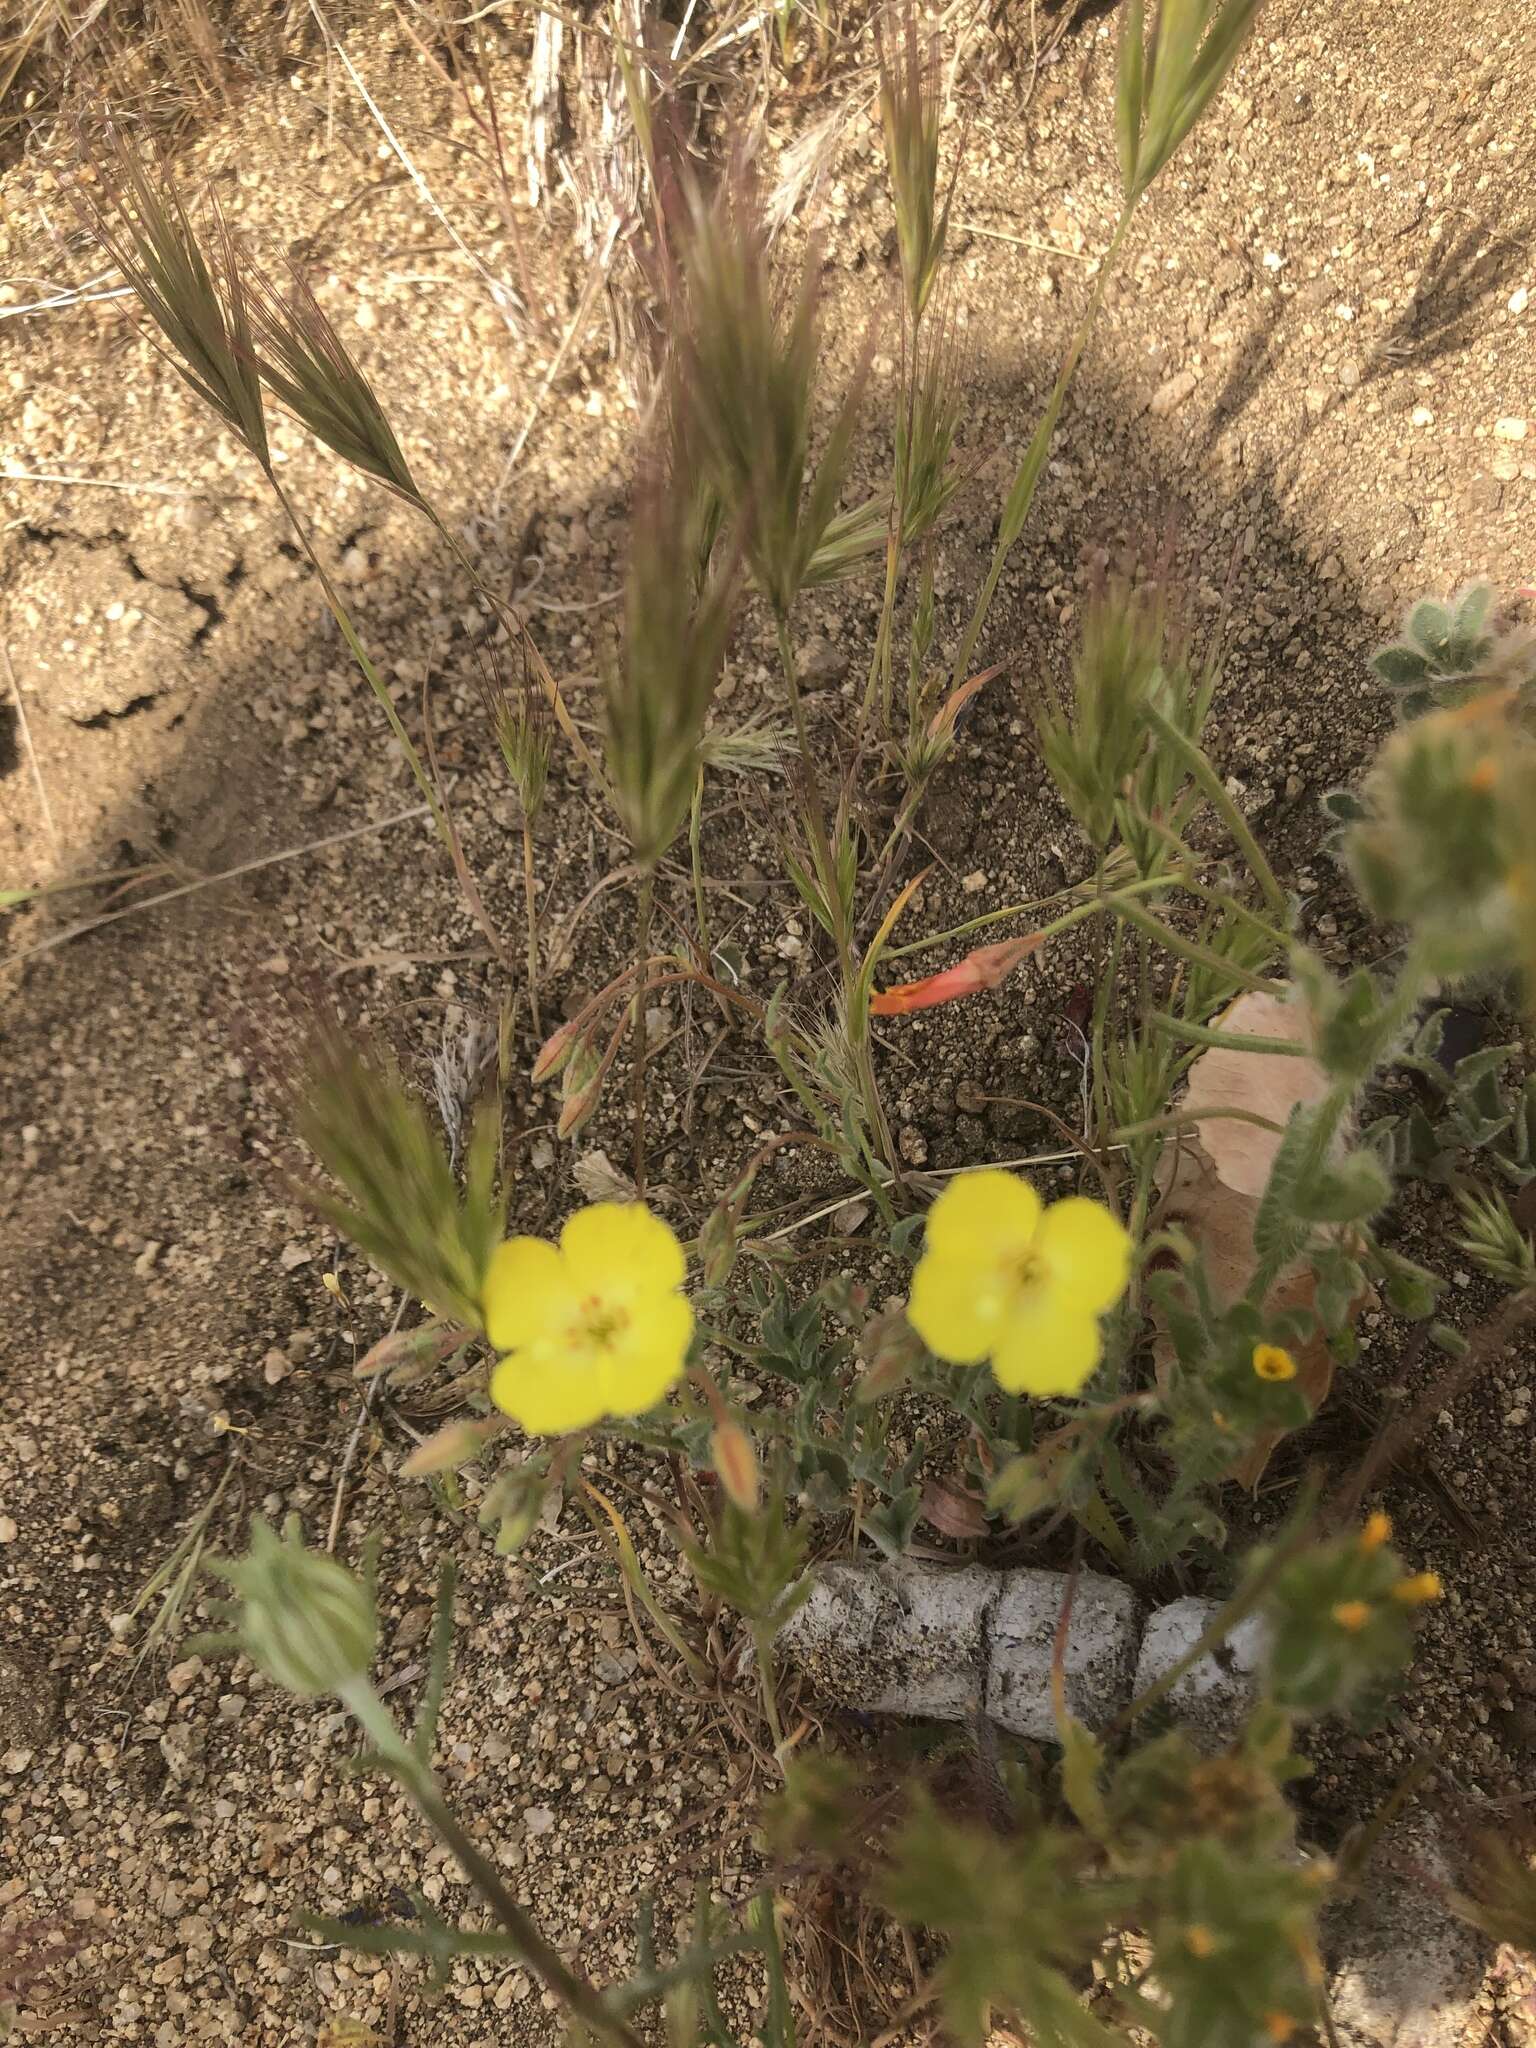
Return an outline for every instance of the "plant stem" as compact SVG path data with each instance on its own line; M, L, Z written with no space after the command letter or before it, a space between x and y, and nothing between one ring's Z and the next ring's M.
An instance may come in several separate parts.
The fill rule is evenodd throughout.
M774 1632L766 1627L752 1630L764 1710L774 1747L775 1757L782 1767L781 1753L784 1743L784 1733L778 1709L776 1665L773 1653Z
M1234 1107L1202 1108L1197 1111L1177 1110L1114 1129L1111 1134L1111 1143L1128 1144L1135 1140L1181 1129L1187 1129L1212 1120L1229 1120L1245 1122L1275 1134L1283 1133L1283 1126L1259 1113Z
M1145 1020L1150 1030L1190 1043L1242 1053L1313 1058L1308 1047L1297 1041L1255 1034L1228 1032L1175 1018L1163 1012L1150 1011Z
M1004 507L999 538L983 588L966 629L952 674L957 688L969 675L975 650L987 618L1006 559L1025 522L1067 392L1102 304L1107 283L1132 220L1135 199L1126 204L1100 265L1089 304L1070 343L1044 413L1019 468Z
M703 773L701 768L696 777L690 806L689 825L689 842L697 937L703 963L706 968L712 963L712 946L708 920L702 861L701 834L702 823Z
M357 665L378 700L396 740L428 804L438 828L446 843L451 839L437 790L403 724L390 694L361 641L331 577L293 503L274 473L268 470L268 478L282 508L320 582L327 604Z
M602 1994L590 1980L574 1972L504 1885L499 1873L453 1815L432 1773L403 1738L391 1714L365 1677L351 1680L339 1695L390 1771L400 1779L430 1825L448 1847L518 1950L521 1958L594 2034L618 2048L642 2048L637 2035L610 2011Z
M525 810L522 821L523 871L527 934L527 967L532 1024L536 1038L542 1040L539 999L538 923L535 890L534 857L532 822Z
M1245 818L1217 775L1206 753L1161 713L1149 705L1146 714L1159 739L1173 749L1222 818L1264 896L1272 915L1283 924L1289 912L1285 894Z
M887 962L908 957L1037 910L1072 894L1081 898L1074 910L1041 928L1043 936L1052 936L1108 906L1112 901L1151 894L1179 886L1176 876L1145 877L1103 897L1095 895L1093 882L1086 882L1046 897L984 913L957 926L898 947L884 948L881 957Z
M643 980L648 962L654 901L655 870L648 867L641 875L637 909L637 963L643 982L634 995L632 1051L634 1136L633 1167L637 1193L643 1198L646 1191L646 1143L645 1090L647 1051L644 1001L646 990Z
M801 762L805 806L822 887L829 911L838 927L842 921L839 907L831 900L836 891L832 849L821 794L817 766L811 750L794 653L789 634L787 613L776 609L775 617L777 644ZM846 939L840 939L840 951L846 952ZM841 963L846 971L847 961Z

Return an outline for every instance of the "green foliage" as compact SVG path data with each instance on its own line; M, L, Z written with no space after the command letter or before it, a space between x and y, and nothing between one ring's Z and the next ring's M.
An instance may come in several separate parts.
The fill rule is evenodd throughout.
M1259 1854L1243 1854L1216 1839L1185 1840L1161 1876L1151 1933L1160 1998L1144 2013L1163 2048L1241 2048L1241 2044L1274 2044L1307 2027L1314 2018L1322 1976L1314 1925L1322 1873Z
M330 1555L305 1548L297 1516L291 1516L281 1538L258 1517L251 1517L249 1550L245 1558L211 1561L209 1568L228 1581L237 1597L233 1643L278 1685L308 1699L343 1692L366 1676L377 1649L378 1625L371 1589Z
M992 2008L1027 2015L1033 2037L1047 2048L1110 2048L1115 2036L1088 2013L1067 1974L1086 1959L1122 1895L1112 1883L1093 1875L1093 1855L1081 1836L1028 1819L1009 1837L949 1820L921 1796L893 1844L880 1892L889 1911L946 1937L936 1979L946 2023L959 2042L979 2044L986 2038Z
M879 104L887 167L896 218L897 241L909 318L915 332L933 288L944 251L953 187L941 204L938 191L941 114L941 86L938 36L919 32L915 9L909 4L902 19L900 48L891 50L880 11L875 14L880 73Z
M462 1196L446 1149L422 1106L389 1067L357 1050L333 1028L322 1028L311 1045L307 1066L291 1098L298 1133L344 1191L344 1200L317 1186L304 1190L310 1205L361 1248L380 1269L435 1312L472 1331L481 1327L480 1284L491 1254L504 1232L505 1198L496 1189L497 1123L489 1114L478 1117L468 1150Z
M1525 693L1536 679L1536 644L1521 629L1497 629L1491 622L1493 590L1486 582L1472 582L1446 605L1426 598L1413 606L1407 614L1400 639L1377 650L1371 665L1378 678L1398 695L1400 714L1409 718L1470 702L1500 678L1512 682Z
M626 629L622 660L605 675L606 761L618 809L639 866L650 871L675 840L687 817L700 771L703 734L730 632L735 600L734 577L712 571L696 597L686 544L689 501L674 472L645 486L633 528L626 592Z
M1430 965L1446 979L1458 979L1514 959L1528 965L1532 950L1532 904L1525 877L1533 873L1531 853L1536 834L1536 742L1513 721L1511 699L1494 692L1463 712L1432 712L1403 727L1385 747L1363 791L1367 816L1350 828L1343 842L1344 858L1369 909L1385 920L1413 926Z
M1143 0L1129 0L1121 24L1116 95L1116 136L1122 179L1128 204L1133 204L1159 174L1221 87L1258 15L1259 0L1162 0L1154 18L1149 48L1146 44Z
M286 298L271 280L255 270L251 274L254 335L261 377L277 398L341 459L394 490L422 510L428 509L379 400L299 270L290 267Z
M806 1521L788 1521L782 1484L775 1484L762 1507L749 1511L726 1497L705 1542L685 1546L685 1554L699 1585L740 1612L760 1635L774 1636L811 1594L811 1580L805 1575L810 1531Z
M166 355L196 395L213 409L262 466L271 469L249 291L230 236L216 210L211 217L216 258L206 256L181 196L162 165L153 176L124 138L114 133L110 150L98 173L103 189L115 194L116 213L96 212L96 232L162 337Z
M724 186L711 206L694 196L685 252L687 313L679 344L678 402L686 417L686 446L703 461L759 587L780 618L786 617L817 563L816 581L844 573L881 544L884 515L833 529L863 385L859 374L838 408L814 468L809 455L818 384L819 330L814 252L785 319L774 306L765 231L750 186L740 178Z
M1305 1548L1284 1563L1265 1597L1264 1611L1270 1625L1269 1690L1277 1704L1308 1717L1357 1709L1375 1712L1388 1683L1402 1671L1411 1652L1414 1608L1439 1590L1429 1577L1405 1578L1399 1559L1370 1523L1363 1535L1344 1536ZM1251 1572L1263 1571L1268 1560L1261 1550L1248 1560Z

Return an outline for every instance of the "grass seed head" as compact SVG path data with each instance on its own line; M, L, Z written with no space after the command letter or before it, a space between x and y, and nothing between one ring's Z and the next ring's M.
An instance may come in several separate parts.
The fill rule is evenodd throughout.
M425 502L374 391L301 274L291 266L286 295L269 276L254 269L250 272L252 317L261 376L273 393L313 434L341 458L425 510Z
M915 9L908 1L898 31L894 21L875 14L880 81L879 106L896 222L897 242L909 315L914 327L919 323L936 278L946 239L952 191L940 201L938 180L942 103L938 36L919 32Z
M208 200L211 253L205 248L165 165L150 170L123 135L112 129L94 164L99 186L116 194L115 211L86 200L96 237L122 273L160 337L160 347L195 393L214 409L268 473L271 466L253 326L253 299L233 240L211 196Z
M704 729L731 629L737 582L730 570L710 570L697 597L687 544L690 512L688 493L675 462L669 474L656 468L640 485L633 522L622 652L605 677L606 761L616 800L638 864L652 869L684 826L700 767Z

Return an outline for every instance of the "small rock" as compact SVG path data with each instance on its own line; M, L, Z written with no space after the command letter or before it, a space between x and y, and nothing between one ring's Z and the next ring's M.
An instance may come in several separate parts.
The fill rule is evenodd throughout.
M1308 386L1303 397L1307 413L1314 418L1319 417L1325 412L1330 401L1330 394L1323 386Z
M10 1544L15 1542L19 1535L19 1526L15 1519L7 1514L0 1514L0 1544Z
M1029 1569L1006 1572L992 1622L986 1709L991 1718L1010 1731L1031 1740L1052 1741L1058 1738L1052 1694L1052 1668L1064 1601L1071 1593L1071 1610L1063 1656L1066 1704L1073 1716L1093 1730L1102 1729L1130 1699L1143 1611L1136 1594L1120 1582L1094 1573L1079 1574L1075 1584L1063 1573Z
M1435 415L1432 409L1427 406L1421 404L1414 407L1410 416L1411 426L1422 429L1432 426L1435 420Z
M1185 369L1176 373L1159 386L1149 401L1148 409L1155 417L1164 417L1178 409L1196 389L1198 379L1191 370Z
M971 895L979 894L986 888L988 879L985 871L978 869L966 875L962 880L961 887L964 894Z
M1511 442L1520 442L1526 440L1528 429L1528 422L1526 418L1517 416L1502 417L1494 422L1493 432L1496 439Z
M1511 295L1508 302L1508 309L1512 314L1519 315L1525 311L1530 302L1530 290L1524 286L1519 286Z
M898 1135L898 1148L904 1162L915 1167L920 1167L926 1164L928 1157L928 1147L925 1139L915 1126L903 1126Z
M843 1236L852 1236L860 1230L870 1214L870 1205L868 1201L856 1199L846 1202L834 1212L832 1219L834 1229Z
M523 1822L526 1833L531 1836L539 1837L549 1832L555 1825L555 1816L552 1810L543 1806L534 1806L524 1810Z
M1363 1886L1352 1900L1324 1916L1324 1947L1336 1965L1329 1989L1329 2005L1341 2048L1459 2048L1474 2036L1472 2029L1487 1962L1486 1948L1472 1929L1451 1915L1429 1887L1453 1882L1437 1832L1424 1816L1416 1816L1388 1828L1373 1853Z
M134 1261L133 1270L137 1277L147 1277L153 1269L164 1247L162 1241L148 1240Z
M801 679L808 685L819 687L831 687L841 682L847 672L847 658L825 635L815 634L808 639L801 650L799 659Z
M983 1685L983 1640L988 1611L998 1594L998 1575L977 1568L945 1569L904 1558L874 1570L832 1564L819 1571L810 1597L789 1622L780 1639L787 1654L806 1671L824 1697L861 1710L943 1720L962 1720L980 1707Z
M1222 1748L1232 1737L1255 1698L1265 1654L1265 1630L1259 1616L1240 1622L1215 1652L1208 1653L1178 1679L1167 1696L1169 1706L1199 1748L1210 1750ZM1154 1613L1147 1624L1135 1673L1135 1694L1140 1695L1191 1651L1219 1610L1219 1603L1191 1596L1176 1601Z
M179 1697L187 1692L203 1669L202 1659L195 1656L173 1665L166 1674L166 1684L173 1696Z
M272 1349L267 1352L263 1361L263 1380L269 1386L278 1385L288 1376L292 1368L290 1360L282 1350Z

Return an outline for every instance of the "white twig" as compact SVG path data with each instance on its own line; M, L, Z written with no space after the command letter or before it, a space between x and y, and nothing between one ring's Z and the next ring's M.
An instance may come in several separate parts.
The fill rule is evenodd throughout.
M50 299L15 305L0 306L0 319L17 317L70 307L80 304L105 302L133 296L133 287L124 286L101 291L87 289L67 290Z
M496 277L484 260L469 246L441 207L425 177L415 164L394 132L342 44L336 38L317 0L310 0L310 9L329 50L334 50L352 83L425 204L461 253L481 277L498 309L506 319L510 308L518 303L516 295L504 281Z
M1077 261L1092 265L1100 259L1090 251L1077 251L1037 238L1018 235L972 221L958 221L954 224L957 231L964 231L999 240L1023 248L1073 261Z
M981 1161L945 1169L924 1169L913 1173L910 1177L917 1180L952 1177L987 1170L1010 1170L1026 1167L1065 1164L1083 1157L1082 1151L1076 1148L997 1161ZM852 1184L844 1194L756 1241L770 1243L782 1240L813 1223L833 1215L859 1197L863 1190L859 1184ZM1102 1149L1111 1152L1125 1152L1129 1147L1118 1143Z
M25 950L3 965L15 967L100 928L224 882L430 815L430 806L421 804L382 820L371 822L258 858L91 919L83 920Z
M31 483L51 485L97 487L132 493L150 494L175 499L200 499L215 496L222 498L247 498L252 494L232 492L206 493L150 483L66 474L24 472L0 469L0 486L12 483Z
M328 1554L334 1554L341 1525L348 1476L364 1426L372 1414L376 1398L387 1376L381 1372L370 1380L354 1426L345 1448L337 1482L325 1548ZM392 1336L399 1328L409 1297L408 1293L402 1291L388 1334Z
M20 735L36 790L43 823L49 842L56 847L58 840L51 806L31 735L25 707L7 645L0 640L0 655L3 659L10 692L15 705Z

